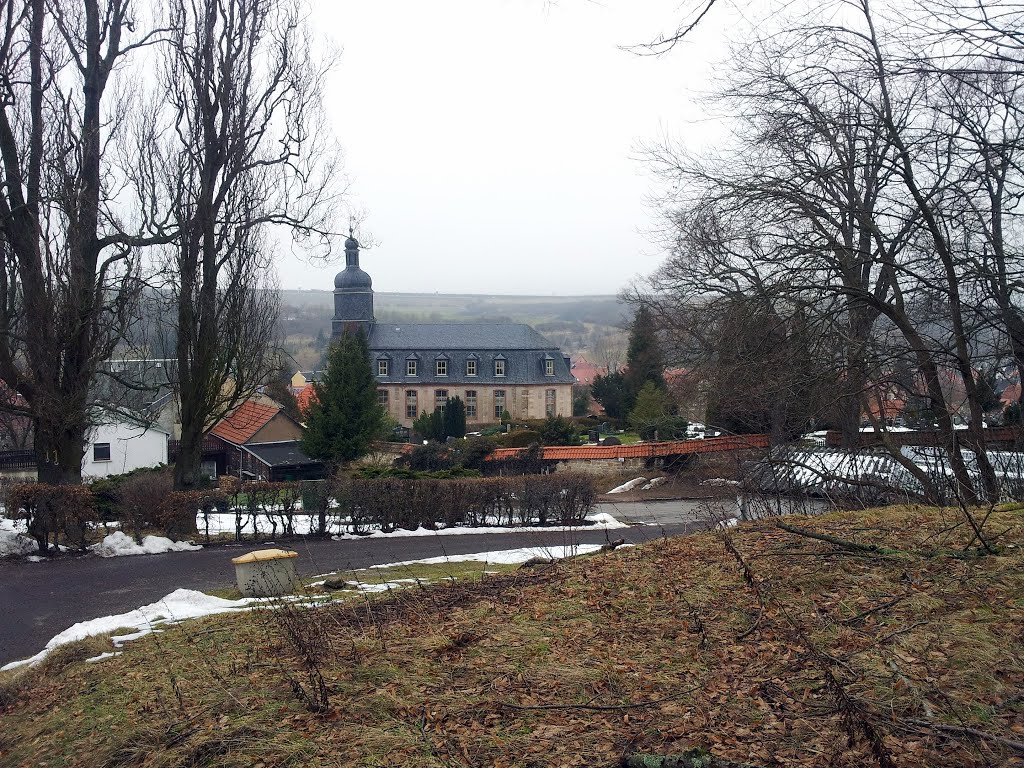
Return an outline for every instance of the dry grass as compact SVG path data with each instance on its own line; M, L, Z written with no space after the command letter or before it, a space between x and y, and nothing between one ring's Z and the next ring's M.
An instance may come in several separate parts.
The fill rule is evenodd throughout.
M722 532L665 541L541 569L459 580L377 597L360 596L307 613L330 638L318 652L331 703L327 714L312 715L293 697L285 680L300 672L300 661L270 612L236 615L187 624L127 646L124 655L95 665L76 662L33 674L33 684L4 706L0 762L5 765L131 766L223 765L382 766L484 766L613 765L627 752L677 753L695 745L749 764L834 766L1013 765L1022 756L995 739L920 725L939 723L1024 742L1024 637L1020 617L1024 608L1024 527L1020 510L999 511L991 530L1006 530L1002 555L980 558L963 555L966 532L949 513L919 508L894 508L790 521L835 536L901 550L898 555L870 556L784 532L766 521ZM726 535L749 568L755 587L748 585L723 540Z

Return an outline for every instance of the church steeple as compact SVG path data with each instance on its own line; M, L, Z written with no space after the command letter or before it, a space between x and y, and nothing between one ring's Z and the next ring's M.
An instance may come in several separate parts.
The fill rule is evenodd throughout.
M353 227L349 226L349 236L345 242L346 264L346 268L351 267L359 267L359 242L354 238Z
M372 282L369 275L359 267L359 244L350 225L349 236L345 242L346 268L335 277L335 312L332 325L332 337L336 338L347 332L362 328L368 335L374 319Z

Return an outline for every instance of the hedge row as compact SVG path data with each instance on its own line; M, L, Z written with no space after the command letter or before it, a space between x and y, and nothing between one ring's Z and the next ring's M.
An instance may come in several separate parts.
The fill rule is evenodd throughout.
M505 477L455 477L450 479L385 477L340 477L325 481L243 483L224 477L217 488L193 491L172 491L167 473L153 473L130 478L120 486L109 508L123 530L139 539L144 532L158 530L173 538L210 536L212 514L232 515L236 540L241 540L247 528L270 537L294 534L297 515L309 518L309 530L322 534L345 528L357 533L373 530L430 529L458 526L579 525L593 509L597 491L590 475L564 473ZM84 550L89 529L101 520L97 496L86 486L54 486L39 484L22 484L8 487L3 499L10 516L27 520L28 531L44 552L61 541Z

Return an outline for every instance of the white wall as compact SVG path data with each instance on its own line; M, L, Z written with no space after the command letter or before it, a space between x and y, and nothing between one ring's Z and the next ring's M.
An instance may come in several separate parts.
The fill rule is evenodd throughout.
M104 477L109 475L122 474L138 468L155 466L162 463L167 463L167 433L158 429L146 429L140 426L121 423L99 425L93 428L88 435L85 455L83 461L83 477ZM110 461L94 461L94 446L98 443L110 443Z

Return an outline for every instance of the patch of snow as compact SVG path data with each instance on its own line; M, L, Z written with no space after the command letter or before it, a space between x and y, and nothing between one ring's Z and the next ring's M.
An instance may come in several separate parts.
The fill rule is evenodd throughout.
M729 528L734 527L738 524L738 518L728 518L718 522L715 527L718 529L725 529Z
M740 481L721 478L713 478L702 481L700 484L701 486L722 487L737 487L741 485Z
M108 634L116 630L127 628L137 630L129 635L118 636L121 642L141 637L154 631L158 626L174 624L189 619L243 610L259 600L251 598L229 600L186 589L178 589L158 601L123 614L102 617L77 623L52 638L42 651L27 659L11 662L0 668L3 671L39 663L55 648L90 637Z
M122 655L123 651L114 651L112 652L104 652L96 656L85 659L85 663L93 663L101 661L110 658L116 657Z
M18 531L0 529L0 557L27 555L38 550L38 545L34 540Z
M484 526L472 527L454 526L449 528L429 529L421 527L414 530L398 529L388 532L377 530L362 535L347 533L333 535L332 540L345 540L373 538L394 538L463 535L497 534L522 532L524 527ZM600 512L587 517L586 521L593 524L592 527L598 530L609 530L629 527L629 525L618 520L608 513ZM527 530L541 530L545 532L570 532L580 530L582 526L543 526Z
M135 555L158 554L168 552L192 551L201 550L202 546L183 541L175 542L168 538L150 535L144 537L141 544L137 544L134 539L120 530L105 537L102 541L90 548L100 557L111 557Z
M586 517L587 521L593 522L596 526L607 529L627 528L629 525L618 520L609 513L602 512Z
M667 477L658 477L653 479L642 487L641 490L650 490L659 486L667 482Z
M607 492L609 494L613 494L622 493L631 490L636 487L645 483L648 482L647 478L642 477L638 477L614 488Z
M404 588L410 584L424 584L429 582L419 579L406 578L391 580L375 584L356 582L346 582L347 585L361 592L368 593L379 593Z
M533 558L542 558L559 559L596 552L602 548L600 544L582 544L574 546L534 547L485 552L461 555L451 555L370 566L372 568L379 569L422 564L436 564L477 561L493 564L516 564L525 562Z

